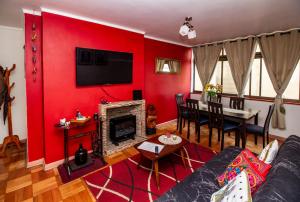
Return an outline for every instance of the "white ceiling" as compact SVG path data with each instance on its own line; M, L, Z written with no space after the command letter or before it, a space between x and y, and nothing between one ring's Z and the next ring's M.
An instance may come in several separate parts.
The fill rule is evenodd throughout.
M111 23L145 32L146 36L155 37L187 45L194 45L202 43L209 42L262 33L300 27L300 0L0 0L0 25L16 27L23 27L23 19L22 8L38 10L42 7L86 17L97 20ZM186 16L193 16L192 22L197 32L197 38L192 40L188 40L182 37L177 33Z

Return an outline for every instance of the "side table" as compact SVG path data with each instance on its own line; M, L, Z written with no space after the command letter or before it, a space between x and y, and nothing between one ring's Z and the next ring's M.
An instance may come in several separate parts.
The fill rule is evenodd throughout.
M69 144L71 140L79 138L85 136L90 136L91 138L91 147L93 150L93 154L92 152L93 157L97 157L101 158L102 161L104 161L102 157L102 149L101 124L98 123L102 120L100 120L97 115L97 120L95 116L94 117L95 126L96 124L95 130L90 130L83 132L77 133L70 135L70 131L73 130L84 128L93 124L94 123L90 121L86 123L82 124L74 124L72 123L68 126L63 126L59 124L55 124L55 127L63 130L64 132L64 166L67 171L68 175L70 176L72 172L78 170L82 168L90 165L94 163L94 160L90 154L88 156L87 162L84 164L79 166L75 164L75 162L69 160Z

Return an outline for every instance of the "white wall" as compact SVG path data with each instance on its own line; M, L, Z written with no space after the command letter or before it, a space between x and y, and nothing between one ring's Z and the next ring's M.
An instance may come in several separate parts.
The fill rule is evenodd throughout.
M15 85L11 91L11 95L16 97L12 104L12 116L13 128L14 134L17 134L21 140L26 139L27 137L26 98L26 90L24 62L24 51L23 47L25 43L24 34L24 30L19 28L14 28L10 27L0 26L0 65L4 67L10 67L14 64L16 64L16 69L11 73L10 82L15 82ZM3 106L0 112L0 144L2 144L3 139L7 136L8 132L7 125L7 120L4 126L3 119Z
M285 104L286 114L286 130L283 130L273 129L270 123L270 134L278 136L287 138L289 136L293 134L300 136L300 107L299 105L295 105ZM251 108L255 109L260 110L259 117L259 125L263 126L266 117L268 112L269 106L273 103L269 102L250 100L246 100L245 103L245 108ZM225 107L229 107L229 98L225 97L221 99L224 106ZM200 99L201 95L197 94L191 94L191 98L194 99Z

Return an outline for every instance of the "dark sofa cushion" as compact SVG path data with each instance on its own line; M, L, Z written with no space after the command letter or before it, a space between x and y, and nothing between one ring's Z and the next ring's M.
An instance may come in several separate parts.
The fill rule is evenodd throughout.
M284 201L293 202L300 201L300 137L294 135L291 136L282 144L276 157L272 163L272 168L267 176L266 180L260 188L253 197L253 202L279 201Z
M162 196L155 201L162 202L179 202L202 201L200 202L210 201L211 195L216 191L220 189L216 179L218 176L224 172L227 166L243 149L236 147L228 147L221 153L216 156L202 167L197 170L183 181L171 189Z

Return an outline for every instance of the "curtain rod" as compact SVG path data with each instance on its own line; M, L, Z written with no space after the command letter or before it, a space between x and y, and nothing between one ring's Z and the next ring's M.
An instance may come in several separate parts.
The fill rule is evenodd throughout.
M251 37L258 38L263 37L261 36L265 36L268 37L273 36L277 33L280 33L282 35L288 34L292 31L294 30L298 30L298 32L300 32L300 28L292 28L294 29L290 29L285 31L277 31L269 33L264 33L256 35L250 35L243 37L239 37L231 39L227 39L222 41L218 41L207 43L201 44L194 46L193 45L193 49L195 47L200 47L208 45L208 46L212 45L216 45L225 44L223 43L230 41L228 42L233 42L239 40L244 41L242 40L246 40Z

